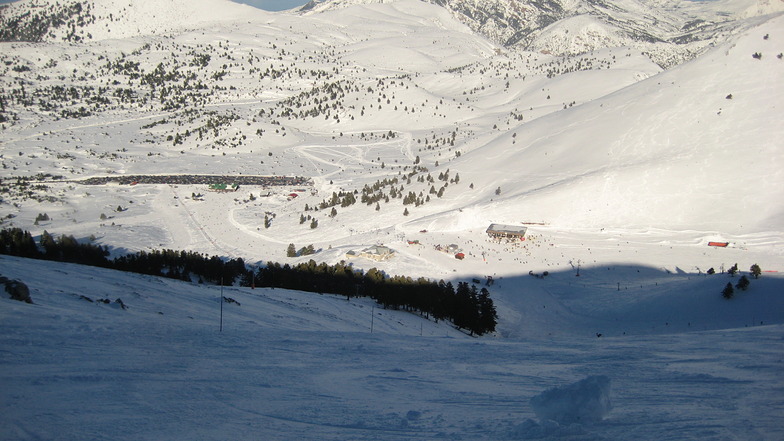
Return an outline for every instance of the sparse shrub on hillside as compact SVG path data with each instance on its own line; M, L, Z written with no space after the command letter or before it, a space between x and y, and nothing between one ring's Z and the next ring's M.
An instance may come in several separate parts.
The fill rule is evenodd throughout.
M287 251L286 256L289 257L296 257L297 255L297 253L295 245L292 243L290 243L287 248Z
M751 273L754 277L756 280L761 274L761 269L759 265L755 263L756 264L751 265L750 270Z
M761 60L762 58L762 54L760 52L756 52L751 56L755 59Z
M34 42L39 42L48 37L54 37L53 29L64 28L68 30L63 40L73 42L78 42L86 38L92 38L89 34L85 34L83 27L94 22L96 18L92 13L90 2L76 2L66 2L62 5L58 2L52 2L44 8L36 8L18 15L4 14L0 15L0 41L9 42L17 41Z
M715 270L712 266L711 268L710 268L705 272L709 275L711 275L715 274Z

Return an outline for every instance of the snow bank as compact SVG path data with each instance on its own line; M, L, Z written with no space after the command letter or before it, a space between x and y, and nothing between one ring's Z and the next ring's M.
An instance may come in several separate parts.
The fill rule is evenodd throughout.
M579 423L600 421L607 416L611 408L610 397L610 379L606 376L601 375L597 376L591 376L570 385L549 389L534 397L529 401L537 417L544 421L550 420L563 424Z

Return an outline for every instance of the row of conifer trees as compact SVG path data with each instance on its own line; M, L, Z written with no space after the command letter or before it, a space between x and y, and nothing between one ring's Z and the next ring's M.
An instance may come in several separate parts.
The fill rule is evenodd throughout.
M248 266L241 258L229 259L187 251L166 250L140 251L111 259L108 247L78 241L72 236L62 235L57 238L45 231L37 243L29 232L16 228L0 230L0 254L89 265L143 274L173 278L193 282L231 285L238 283L242 286L280 288L343 295L348 299L352 297L370 297L386 308L408 310L436 320L450 320L456 327L480 335L495 331L497 320L496 310L486 288L479 288L461 281L456 286L443 280L436 282L426 278L413 279L405 276L389 276L373 267L366 272L340 262L334 265L310 261L294 265L269 262L263 266Z

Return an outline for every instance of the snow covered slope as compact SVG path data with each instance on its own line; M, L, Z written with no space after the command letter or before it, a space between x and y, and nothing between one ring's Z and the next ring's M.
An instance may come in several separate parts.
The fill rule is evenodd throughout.
M261 10L227 0L201 0L197 1L179 0L85 0L61 2L54 0L22 0L3 7L2 12L3 26L8 35L4 35L3 41L82 41L125 38L152 34L165 35L211 24L253 19L263 19L267 15Z
M17 22L28 37L0 45L0 225L106 245L114 256L162 247L244 259L251 264L347 261L353 268L487 286L499 313L497 333L477 339L403 311L383 310L369 301L279 290L227 287L220 333L220 288L88 268L0 256L0 275L28 283L35 305L0 299L0 439L510 440L515 439L624 440L699 439L782 440L782 351L784 243L782 152L782 17L740 14L751 2L591 2L624 24L612 25L598 15L578 14L542 24L535 52L497 44L479 35L444 8L421 1L357 2L349 7L309 14L256 12L225 2L127 1L56 10L71 24L37 33ZM624 32L631 27L697 38L697 48L715 47L692 61L664 71ZM738 281L724 271L735 263L745 276L753 263L766 271L730 301L721 297L722 288ZM252 175L304 178L281 186L268 179L241 185L237 192L209 192L208 183ZM494 241L484 232L491 221L528 226L526 241ZM384 262L349 256L374 244L388 245L396 254ZM690 43L669 41L640 44L661 46L669 67L683 60L670 50ZM575 390L574 400L547 400L553 390ZM288 257L289 244L315 253ZM682 31L684 17L703 17Z
M664 72L633 48L615 48L564 57L501 48L469 31L442 8L416 0L354 6L311 15L267 14L227 25L214 24L165 37L152 35L79 44L3 43L3 130L0 135L4 182L3 225L90 238L118 250L185 249L261 261L287 261L286 245L315 245L318 259L332 263L345 259L346 252L382 242L400 249L397 260L383 264L388 272L440 278L495 274L515 275L590 256L586 249L559 258L537 252L515 264L516 253L488 243L484 230L490 222L548 224L531 230L557 246L597 245L637 234L621 260L661 268L704 268L736 260L780 271L782 235L780 125L782 18L760 17L745 22L750 28L692 62ZM148 174L298 175L311 180L306 187L243 186L239 194L206 194L206 185L83 186L68 181L94 176ZM475 251L460 264L431 249L451 242ZM702 252L711 239L734 243L725 260ZM659 243L674 243L681 247L670 260L646 247ZM574 17L571 26L592 35L598 20ZM606 253L589 259L613 263L622 256ZM356 203L328 203L348 191ZM361 203L362 193L371 187L376 203ZM488 269L487 253L507 257ZM418 239L428 247L409 248L406 239ZM35 222L45 212L50 220Z
M577 228L614 228L620 225L644 229L654 228L719 230L734 233L776 231L784 221L784 212L777 201L784 200L784 189L775 183L784 182L781 148L782 129L784 89L780 80L784 74L784 62L775 55L784 51L784 19L777 19L763 24L733 41L715 49L700 58L602 98L520 126L460 158L454 166L462 170L481 162L484 168L499 172L491 175L477 168L469 178L478 183L481 196L494 201L478 203L485 216L479 222L484 225L488 219L529 219ZM494 198L492 192L500 186L503 194ZM569 98L553 94L553 99L564 101ZM762 59L752 57L761 52Z
M503 46L512 46L560 55L573 55L610 47L634 47L642 50L662 67L670 67L693 57L746 27L742 19L784 12L784 3L779 1L731 0L716 2L693 2L671 1L643 2L631 0L595 1L564 1L558 0L536 1L502 0L429 0L434 4L442 6L476 32ZM387 3L381 0L314 0L302 7L299 12L310 14L352 7L359 4Z
M475 339L407 313L380 309L365 301L281 290L224 288L222 294L235 301L223 305L223 332L220 327L220 288L98 269L0 256L0 274L29 284L34 305L0 297L0 438L17 440L138 439L409 440L629 439L656 441L676 433L683 438L776 440L783 434L777 409L782 406L782 325L759 324L760 316L783 308L766 303L780 292L782 278L764 276L730 302L715 296L700 299L708 312L734 308L737 314L704 314L705 321L688 327L679 320L691 312L674 295L652 296L622 312L630 319L651 318L670 310L670 323L628 335L593 336L597 319L617 302L589 302L565 291L525 302L525 309L537 309L552 320L536 321L536 331L552 335ZM602 375L606 389L600 394L580 385L579 380ZM572 385L569 398L544 400L546 390ZM571 310L557 309L554 299L559 297ZM606 275L587 273L589 285ZM556 421L538 421L537 414L548 415ZM573 334L562 336L566 323Z

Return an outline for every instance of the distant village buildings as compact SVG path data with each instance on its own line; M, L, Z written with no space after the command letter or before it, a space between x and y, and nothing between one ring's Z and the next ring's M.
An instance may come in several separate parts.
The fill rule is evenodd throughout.
M363 257L369 259L377 261L385 261L390 259L395 256L395 251L390 248L386 246L380 245L375 245L364 249L358 252L353 250L346 253L346 258L352 258Z

